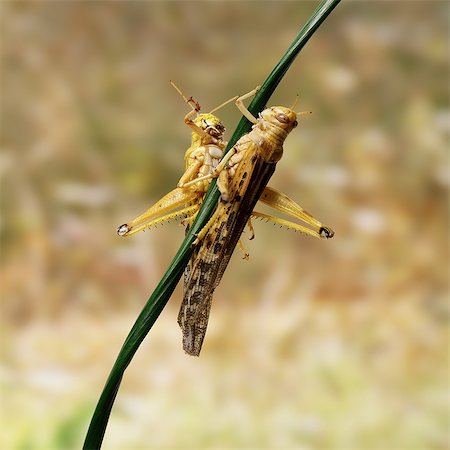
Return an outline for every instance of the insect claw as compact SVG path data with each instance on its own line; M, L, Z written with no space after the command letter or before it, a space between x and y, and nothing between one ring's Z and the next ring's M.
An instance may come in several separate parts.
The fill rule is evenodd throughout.
M327 227L321 227L319 231L319 233L320 237L328 239L333 237L335 233L334 232L333 230Z
M130 232L131 228L127 224L123 224L117 228L117 234L120 236L124 236Z

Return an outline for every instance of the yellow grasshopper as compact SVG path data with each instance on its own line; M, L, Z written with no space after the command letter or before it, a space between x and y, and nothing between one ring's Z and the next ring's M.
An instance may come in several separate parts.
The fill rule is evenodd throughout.
M197 236L194 252L189 263L189 271L185 279L184 295L178 319L183 335L183 347L186 353L195 356L199 355L207 328L213 293L219 283L243 231L251 217L262 218L283 226L320 238L331 238L335 234L332 230L318 221L287 196L266 185L283 153L283 144L287 136L297 125L297 113L291 109L279 106L266 109L255 119L242 102L256 93L256 89L238 98L236 104L246 118L253 123L252 130L240 139L211 173L188 182L185 187L213 178L218 178L217 184L222 197L211 218ZM311 228L289 221L253 211L258 199L277 210L307 223Z
M227 143L223 140L225 128L219 118L212 113L229 103L237 99L237 96L232 98L218 106L208 113L200 113L200 105L191 96L188 100L172 81L172 85L193 109L184 118L185 124L192 130L191 145L187 150L184 157L185 165L185 171L180 179L176 188L168 193L143 213L134 219L118 227L117 232L120 236L128 236L166 221L177 218L192 220L200 207L203 197L209 186L209 179L203 179L199 181L192 181L197 178L207 176L217 166L222 156Z

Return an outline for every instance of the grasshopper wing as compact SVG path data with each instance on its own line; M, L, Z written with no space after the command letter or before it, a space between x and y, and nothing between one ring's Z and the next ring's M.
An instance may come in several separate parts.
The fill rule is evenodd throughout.
M242 162L238 165L230 184L230 200L226 202L220 202L213 216L214 219L207 233L201 241L189 263L188 276L185 280L185 292L178 319L179 324L183 333L183 347L186 353L196 356L199 355L207 328L213 293L220 281L252 211L263 190L275 169L275 163L265 163L254 150L253 145L249 141L246 153L250 153L249 157L244 157Z

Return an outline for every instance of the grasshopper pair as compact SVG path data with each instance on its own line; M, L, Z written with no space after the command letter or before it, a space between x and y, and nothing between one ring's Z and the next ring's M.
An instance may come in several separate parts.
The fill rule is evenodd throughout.
M257 93L257 88L242 96L234 99L237 107L253 125L252 130L241 138L220 162L209 163L208 153L211 157L211 146L222 150L226 147L223 138L223 125L211 134L212 128L205 125L201 113L192 121L193 115L200 110L199 105L191 99L186 100L194 108L185 118L185 122L193 129L191 146L185 155L198 152L198 160L186 160L186 170L175 190L170 192L142 215L117 229L120 235L127 235L174 217L185 216L190 221L195 217L211 179L216 178L221 197L215 212L197 236L193 253L185 272L183 299L178 317L183 336L183 347L186 353L196 356L200 353L206 332L214 289L218 286L236 245L242 246L240 238L245 226L249 226L252 240L254 236L251 218L260 218L320 238L331 238L335 234L329 227L325 226L287 196L266 185L283 153L283 144L287 136L297 125L297 113L291 109L279 106L266 109L255 118L242 102ZM283 213L305 222L310 228L290 221L253 211L258 200ZM167 213L180 206L184 207L176 212ZM216 117L214 123L221 123Z

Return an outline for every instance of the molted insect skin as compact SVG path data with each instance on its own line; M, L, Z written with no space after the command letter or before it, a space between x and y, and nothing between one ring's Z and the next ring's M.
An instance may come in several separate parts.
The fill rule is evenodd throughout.
M183 335L183 347L186 353L196 356L200 353L208 322L213 293L220 281L240 237L257 201L275 170L276 164L282 155L284 141L289 133L296 125L296 113L288 108L277 107L264 110L250 132L239 140L230 152L243 155L237 164L233 164L233 155L229 161L229 168L234 170L234 175L229 181L228 202L221 201L209 222L208 230L200 242L200 246L191 265L189 278L186 283L184 296L178 318Z
M204 196L210 184L210 180L203 180L187 187L183 186L188 182L202 176L208 175L216 167L222 156L226 143L223 139L225 128L219 118L209 113L199 114L195 109L185 116L185 123L193 129L191 145L184 154L185 171L176 188L167 194L141 215L117 228L117 235L122 236L127 236L172 219L183 217L193 217L200 207ZM193 113L198 115L192 121L191 117Z

